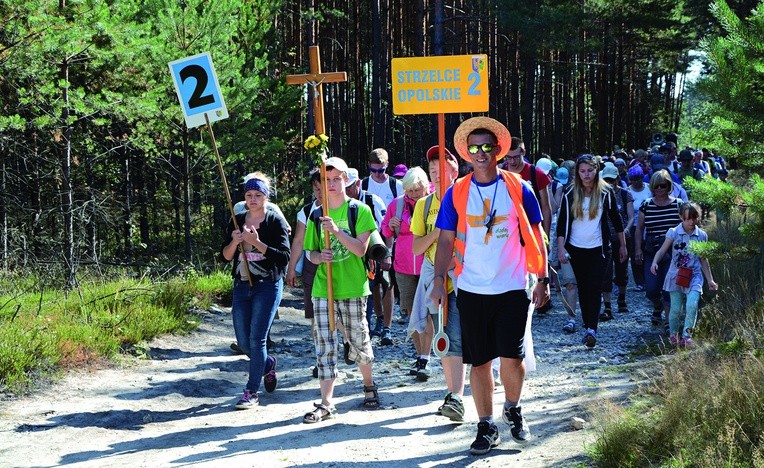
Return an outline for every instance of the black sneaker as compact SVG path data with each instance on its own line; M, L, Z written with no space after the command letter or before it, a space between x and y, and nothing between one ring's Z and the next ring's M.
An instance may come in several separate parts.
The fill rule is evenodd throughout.
M474 455L480 455L488 453L492 448L497 446L500 442L500 435L497 426L494 424L490 424L486 421L478 422L478 432L475 441L471 444L470 453Z
M259 404L259 398L257 394L245 389L242 398L236 403L235 408L238 410L244 410L253 408Z
M423 359L419 359L419 367L416 374L417 380L425 382L429 379L430 375L430 371L431 370L427 369L428 360Z
M264 377L264 385L266 392L271 393L276 389L277 385L276 369L276 365L277 361L275 357L270 355L266 357L266 361Z
M618 301L618 312L621 313L628 313L629 311L628 307L625 301Z
M510 427L511 434L513 438L517 443L524 444L528 442L531 436L529 427L521 413L521 409L520 405L515 407L505 408L503 412L503 419Z
M417 358L413 366L412 367L409 371L409 375L414 376L416 376L421 366L421 361L423 361L423 359L419 358Z
M464 415L465 409L462 401L457 395L455 396L449 392L446 396L443 404L439 409L439 414L447 417L454 422L462 422L464 419Z
M613 319L613 317L612 310L606 308L600 313L599 318L600 321L608 321Z
M393 342L390 329L386 327L385 326L382 330L381 335L381 344L385 346L389 346L393 345Z

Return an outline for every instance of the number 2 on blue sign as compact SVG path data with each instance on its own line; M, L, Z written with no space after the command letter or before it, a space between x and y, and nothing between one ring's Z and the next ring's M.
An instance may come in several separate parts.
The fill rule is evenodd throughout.
M179 73L180 77L183 83L189 78L195 78L196 84L193 92L188 102L188 107L191 109L214 103L216 98L211 94L202 95L207 86L209 79L206 71L203 67L193 64L183 68Z
M468 80L473 82L468 91L467 95L480 95L481 93L477 88L479 85L481 80L480 76L477 72L473 72L468 75Z

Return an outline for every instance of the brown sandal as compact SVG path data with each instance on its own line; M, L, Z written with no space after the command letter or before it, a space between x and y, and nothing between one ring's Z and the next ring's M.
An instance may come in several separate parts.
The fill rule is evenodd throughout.
M306 413L303 418L303 422L308 424L317 423L324 420L333 418L336 413L336 407L332 405L333 406L327 406L323 404L317 403L313 403L315 409L310 412Z
M378 386L374 383L369 386L364 386L364 393L371 393L374 395L370 397L365 397L362 406L367 409L376 409L380 406L380 402L378 392Z

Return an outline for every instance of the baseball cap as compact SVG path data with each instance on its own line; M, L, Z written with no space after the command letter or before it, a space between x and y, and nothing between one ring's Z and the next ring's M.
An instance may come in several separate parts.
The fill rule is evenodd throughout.
M439 147L440 146L436 145L429 148L426 154L426 157L428 162L435 158L439 156ZM446 158L452 160L456 163L456 157L447 149L449 148L444 148Z
M564 167L560 167L556 172L555 177L555 179L559 182L566 185L569 179L569 173L568 169Z
M610 162L606 162L603 169L600 174L602 179L613 179L617 178L619 174L617 169L614 164Z
M355 183L359 180L359 174L357 169L353 168L348 168L346 171L348 177L348 181L345 183L345 187L349 187Z
M644 176L644 171L643 171L641 166L639 165L635 165L628 170L628 177L631 178L643 178Z
M338 157L331 157L326 159L324 163L328 167L330 166L342 172L348 173L348 167L344 160ZM356 175L357 177L357 170Z
M553 166L551 160L547 158L540 158L536 163L536 167L541 170L546 174L548 175Z
M408 170L407 166L404 164L399 164L395 166L393 173L393 177L398 178L405 176L405 175Z
M664 159L662 155L653 155L650 160L650 162L652 169L656 171L665 168L665 163Z
M692 160L694 157L692 151L688 149L684 149L679 153L678 158L680 161L685 160Z

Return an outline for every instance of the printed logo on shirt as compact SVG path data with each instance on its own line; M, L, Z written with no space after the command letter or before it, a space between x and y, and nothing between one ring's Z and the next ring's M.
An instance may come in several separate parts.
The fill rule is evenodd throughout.
M476 215L467 214L466 218L468 226L475 228L486 227L486 233L484 242L487 244L489 239L493 236L493 230L494 226L497 226L507 220L509 216L492 216L491 209L491 200L487 199L483 199L483 213Z

